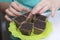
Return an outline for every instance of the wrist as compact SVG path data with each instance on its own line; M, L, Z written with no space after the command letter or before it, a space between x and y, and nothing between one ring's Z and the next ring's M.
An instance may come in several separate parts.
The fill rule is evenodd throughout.
M8 8L10 3L4 2L0 2L0 12L5 12L5 9Z

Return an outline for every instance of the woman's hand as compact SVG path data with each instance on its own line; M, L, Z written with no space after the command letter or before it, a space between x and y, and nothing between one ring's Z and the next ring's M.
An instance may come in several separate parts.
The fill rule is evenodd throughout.
M51 16L53 17L54 16L57 9L60 8L60 0L41 0L41 2L36 5L31 12L31 14L36 14L37 13L41 14L46 11L49 10L51 10Z
M12 20L8 17L11 16L20 16L21 15L20 12L24 10L24 11L29 12L31 11L28 9L16 2L12 2L10 6L8 6L10 7L5 10L6 13L5 18L9 21L10 21Z

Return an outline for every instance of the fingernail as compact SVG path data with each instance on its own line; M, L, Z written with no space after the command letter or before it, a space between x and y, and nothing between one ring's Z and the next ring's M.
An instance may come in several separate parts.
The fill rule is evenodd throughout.
M52 18L55 16L51 15Z

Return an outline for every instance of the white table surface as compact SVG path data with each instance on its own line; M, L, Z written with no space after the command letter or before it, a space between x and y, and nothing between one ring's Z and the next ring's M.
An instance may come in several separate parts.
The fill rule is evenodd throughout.
M48 37L42 40L60 40L60 11L57 11L54 17L52 18L51 16L47 19L52 22L52 27L53 29L50 35L48 35Z

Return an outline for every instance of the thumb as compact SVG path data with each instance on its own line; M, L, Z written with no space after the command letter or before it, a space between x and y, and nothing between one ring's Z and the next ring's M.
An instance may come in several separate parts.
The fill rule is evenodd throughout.
M23 10L27 11L25 12L30 12L30 9L29 9L25 7L24 8Z
M51 17L55 17L54 16L56 12L56 8L52 8Z

